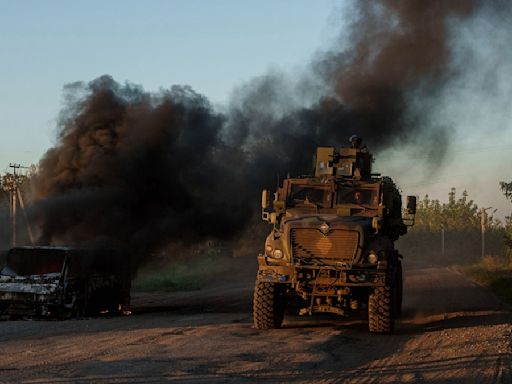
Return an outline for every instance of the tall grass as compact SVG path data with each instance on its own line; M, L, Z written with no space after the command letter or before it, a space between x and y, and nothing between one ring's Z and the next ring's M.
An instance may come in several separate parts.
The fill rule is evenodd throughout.
M142 268L133 283L133 287L134 291L146 292L151 291L170 291L193 290L200 289L215 279L220 274L224 273L229 270L229 264L228 260L213 253L197 256L195 255L188 259L182 259L168 262L163 265L153 265Z

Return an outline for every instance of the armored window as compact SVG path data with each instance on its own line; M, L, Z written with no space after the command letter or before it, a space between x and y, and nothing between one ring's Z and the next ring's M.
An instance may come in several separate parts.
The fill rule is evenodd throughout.
M373 207L377 207L379 202L378 199L378 190L374 189L355 187L347 187L343 186L338 189L337 196L337 204L353 204Z
M290 193L287 200L287 204L290 206L295 206L301 204L309 205L307 204L315 205L322 208L332 208L332 191L323 187L317 187L306 185L292 185Z

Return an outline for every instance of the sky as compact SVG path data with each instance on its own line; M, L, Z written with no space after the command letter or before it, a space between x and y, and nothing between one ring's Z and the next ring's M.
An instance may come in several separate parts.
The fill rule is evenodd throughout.
M93 1L23 0L0 0L0 172L8 170L9 163L36 164L44 153L56 142L56 123L62 104L62 89L65 84L77 81L89 81L108 73L117 81L138 84L150 92L176 84L187 84L208 97L212 103L220 108L230 100L234 89L254 77L277 69L293 75L309 64L316 52L329 49L343 30L343 0L291 0L247 2L232 0L155 0L144 2L128 0ZM449 156L441 168L432 173L424 173L430 159L418 157L410 148L392 148L378 156L375 165L376 170L394 177L405 194L426 195L446 201L451 186L461 192L466 189L479 206L498 208L497 216L501 218L510 213L511 205L502 195L498 186L500 180L512 180L512 55L509 51L507 31L489 23L483 18L476 18L463 26L456 37L456 47L462 51L469 47L470 57L464 56L466 71L441 96L432 111L441 124L454 132Z
M0 141L0 171L11 162L27 164L36 162L54 141L56 119L62 104L61 94L64 84L79 81L89 81L104 74L110 74L119 82L129 81L141 85L149 92L176 84L187 84L208 97L213 104L226 102L235 86L273 67L293 70L309 60L313 52L321 47L339 31L329 28L330 16L337 5L337 1L260 1L252 3L231 0L205 1L198 0L176 1L72 1L0 0L0 128L3 137Z

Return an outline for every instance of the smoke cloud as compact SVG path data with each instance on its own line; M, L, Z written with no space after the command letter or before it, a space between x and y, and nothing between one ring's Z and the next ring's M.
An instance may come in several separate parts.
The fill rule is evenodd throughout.
M452 132L451 128L431 120L431 103L442 92L447 81L457 75L458 68L453 67L452 33L458 22L475 14L478 9L477 1L400 1L376 0L356 2L350 10L353 21L346 36L339 38L350 43L314 59L312 67L322 87L323 93L317 100L306 107L277 113L275 104L286 106L280 93L282 85L275 75L258 79L236 103L236 107L230 114L231 132L246 133L237 143L250 147L267 139L266 146L255 151L264 165L268 162L267 158L276 158L276 152L280 157L276 164L279 171L296 173L310 168L311 159L303 154L311 154L317 144L345 143L351 134L356 133L363 137L373 151L378 152L399 144L419 144L419 150L433 159L429 167L435 168L440 165L446 153Z
M349 44L325 53L314 59L311 69L314 86L304 80L290 85L284 76L274 72L248 82L236 91L226 113L221 114L213 110L206 98L187 87L174 87L153 94L131 84L119 84L107 75L87 83L69 84L65 89L67 104L60 115L58 143L41 160L38 173L33 181L33 214L41 228L40 243L106 244L123 247L135 255L146 255L172 241L192 241L206 237L228 238L242 229L252 214L260 188L275 186L276 175L309 173L312 167L311 159L317 145L341 145L354 132L363 137L372 150L381 151L395 144L421 142L423 149L442 161L451 130L431 124L428 104L420 101L435 98L449 78L457 75L457 69L452 67L451 31L457 21L472 16L478 8L476 1L400 1L374 0L355 3L351 9L352 23L348 33ZM298 101L295 93L299 87L308 103Z
M61 116L59 143L40 162L39 171L33 180L34 215L41 224L41 243L64 243L123 247L132 253L146 255L156 248L172 241L192 240L205 236L223 237L233 232L250 212L242 199L245 185L232 182L242 178L236 165L241 154L224 147L218 138L223 122L223 117L213 112L207 100L187 87L175 87L153 95L131 85L120 85L106 75L86 84L75 84L68 88L72 102Z

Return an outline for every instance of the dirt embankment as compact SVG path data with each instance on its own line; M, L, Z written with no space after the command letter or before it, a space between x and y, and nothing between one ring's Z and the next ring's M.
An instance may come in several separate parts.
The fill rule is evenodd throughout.
M63 383L93 382L98 383L126 382L131 383L165 382L192 383L268 382L319 383L505 383L512 382L511 312L491 294L454 271L405 261L406 272L404 313L393 336L368 334L365 319L345 319L332 316L305 317L287 316L282 330L259 331L252 328L251 308L252 290L256 266L253 259L239 259L239 274L223 276L204 290L167 294L139 294L134 297L134 314L128 317L87 319L66 321L0 321L0 341L2 348L0 363L0 382Z

